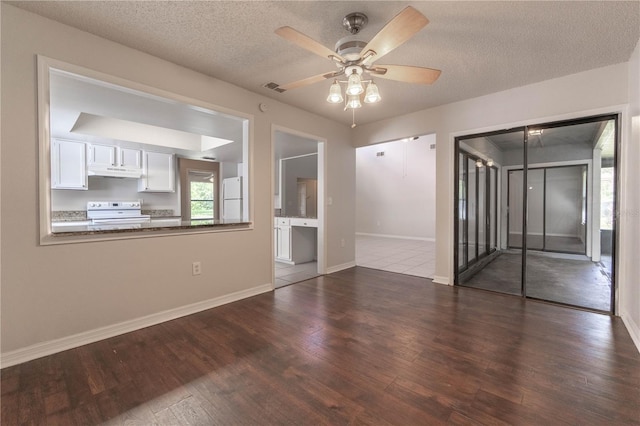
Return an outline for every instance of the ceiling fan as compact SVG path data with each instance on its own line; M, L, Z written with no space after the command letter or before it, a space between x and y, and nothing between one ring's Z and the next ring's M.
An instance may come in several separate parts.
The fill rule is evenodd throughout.
M411 83L424 84L430 84L437 80L442 71L434 69L414 66L400 65L377 65L372 64L411 38L429 23L428 19L421 13L409 5L387 23L368 43L358 40L354 36L367 24L368 19L365 14L357 12L344 16L343 25L352 34L337 42L335 52L302 33L288 26L278 28L275 33L287 40L309 51L333 61L339 70L324 73L279 86L275 90L282 92L298 88L343 75L351 79L360 80L364 72L380 78ZM348 86L347 95L351 94Z

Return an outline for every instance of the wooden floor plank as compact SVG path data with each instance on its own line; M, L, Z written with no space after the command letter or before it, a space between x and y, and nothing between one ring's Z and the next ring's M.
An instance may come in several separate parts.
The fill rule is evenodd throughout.
M128 424L203 424L212 425L297 424L408 425L439 424L471 425L488 424L611 424L640 425L640 355L619 318L472 289L437 285L426 279L357 267L278 289L271 292L2 370L1 424L121 425Z

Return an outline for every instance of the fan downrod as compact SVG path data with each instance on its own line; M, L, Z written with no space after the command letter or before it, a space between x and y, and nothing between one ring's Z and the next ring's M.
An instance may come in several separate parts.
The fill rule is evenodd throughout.
M368 17L363 13L358 12L354 12L349 14L344 17L342 23L343 27L353 35L358 34L360 30L366 26L368 22Z

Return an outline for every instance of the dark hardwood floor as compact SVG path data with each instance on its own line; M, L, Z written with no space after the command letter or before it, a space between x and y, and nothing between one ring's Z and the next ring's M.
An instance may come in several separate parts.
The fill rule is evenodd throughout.
M620 319L473 289L442 286L425 279L363 268L355 268L285 287L269 293L2 370L2 424L139 424L200 425L343 424L401 425L462 424L580 424L585 425L640 424L640 356Z

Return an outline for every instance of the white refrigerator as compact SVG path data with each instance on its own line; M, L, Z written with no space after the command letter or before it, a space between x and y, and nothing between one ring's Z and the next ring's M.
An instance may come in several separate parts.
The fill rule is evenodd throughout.
M242 219L242 177L235 177L233 178L227 178L223 180L222 191L222 198L223 204L222 215L222 219L227 220L237 220Z

